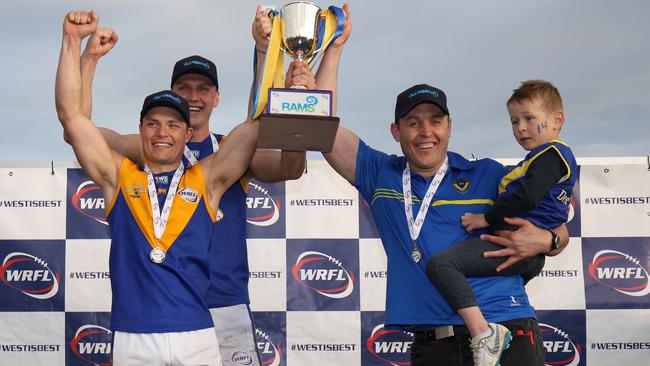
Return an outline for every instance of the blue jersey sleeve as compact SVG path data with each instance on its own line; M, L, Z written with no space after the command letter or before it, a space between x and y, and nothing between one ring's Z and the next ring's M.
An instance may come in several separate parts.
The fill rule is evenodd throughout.
M378 176L382 166L392 157L389 155L371 148L365 144L362 140L359 140L359 145L356 160L356 164L354 186L359 190L361 194L368 202L372 201L372 197L375 189Z

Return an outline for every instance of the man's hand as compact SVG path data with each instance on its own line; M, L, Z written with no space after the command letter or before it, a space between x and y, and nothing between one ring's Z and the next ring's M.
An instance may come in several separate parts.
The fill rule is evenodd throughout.
M345 15L344 18L344 27L342 33L329 47L339 47L344 45L349 38L351 34L352 28L352 24L350 16L349 6L346 2L342 8Z
M496 232L497 236L485 234L481 235L479 239L489 241L496 244L504 246L501 250L483 252L484 257L510 257L495 269L498 272L519 261L539 254L548 252L551 239L551 233L544 229L539 228L527 220L519 218L504 218L505 223L519 227L516 231L509 231L505 230Z
M489 226L485 218L484 214L475 214L467 212L461 217L461 223L470 234L475 230L485 228Z
M256 50L263 53L268 49L269 39L272 28L272 19L262 7L261 5L258 5L254 21L252 25L252 34L256 44Z
M97 28L91 35L82 54L82 58L88 57L89 58L98 59L106 55L114 47L118 40L118 34L109 28Z
M295 60L290 63L285 79L285 87L300 86L304 87L307 89L316 89L316 82L315 77L308 64L304 61L299 60Z
M99 18L94 11L71 11L66 14L63 25L63 34L65 35L74 37L81 40L96 30Z

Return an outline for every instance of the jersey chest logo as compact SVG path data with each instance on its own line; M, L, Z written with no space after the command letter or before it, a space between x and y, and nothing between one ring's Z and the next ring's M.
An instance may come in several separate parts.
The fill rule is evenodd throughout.
M466 179L462 178L457 178L452 184L453 188L461 194L466 193L470 186L470 182Z

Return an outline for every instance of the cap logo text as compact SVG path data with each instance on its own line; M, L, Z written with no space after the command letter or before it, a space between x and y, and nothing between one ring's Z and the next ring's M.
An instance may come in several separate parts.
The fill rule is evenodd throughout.
M437 91L426 89L420 89L409 94L408 97L411 98L421 94L430 94L434 97L438 97L439 96Z

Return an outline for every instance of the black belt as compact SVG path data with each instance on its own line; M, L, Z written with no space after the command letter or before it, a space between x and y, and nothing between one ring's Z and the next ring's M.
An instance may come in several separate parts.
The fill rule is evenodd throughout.
M470 334L468 330L465 326L461 325L450 325L446 326L441 326L430 329L419 331L414 331L414 342L424 343L428 342L442 339L458 335Z

